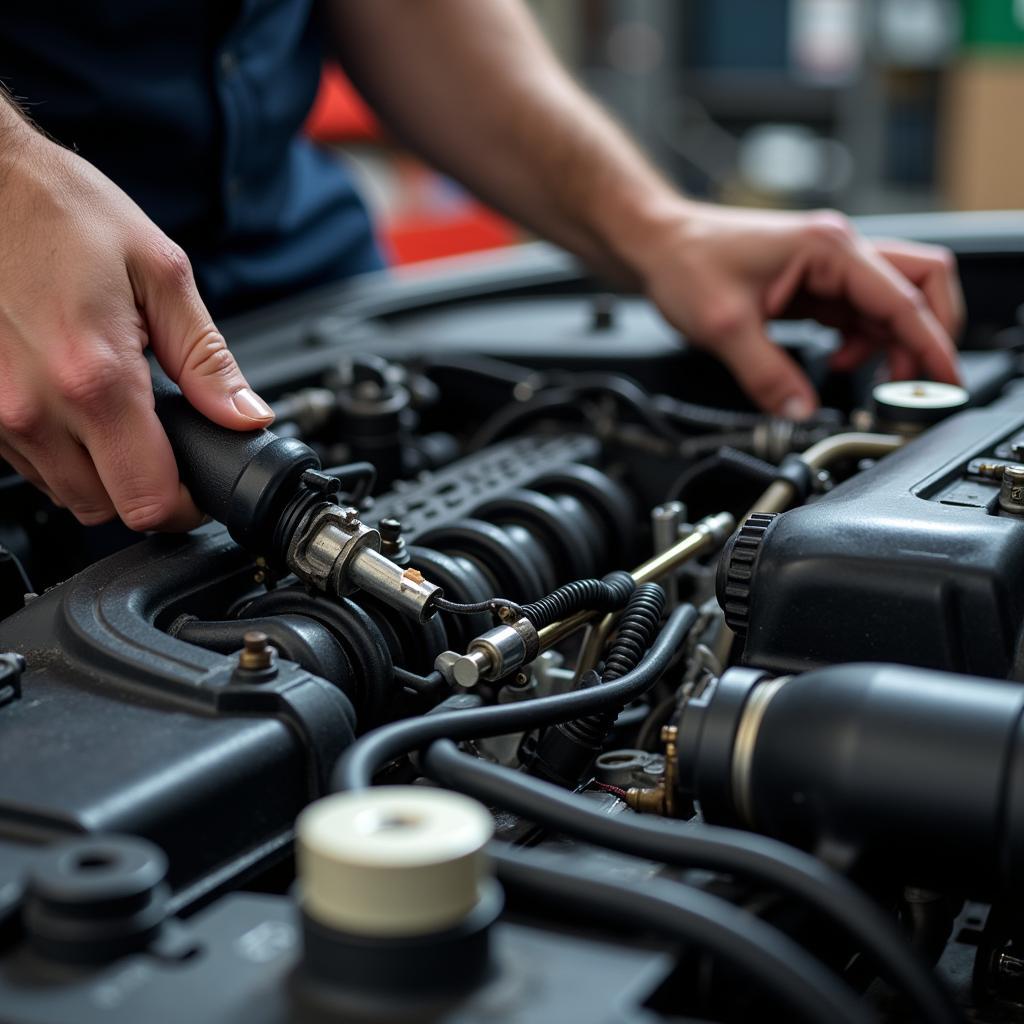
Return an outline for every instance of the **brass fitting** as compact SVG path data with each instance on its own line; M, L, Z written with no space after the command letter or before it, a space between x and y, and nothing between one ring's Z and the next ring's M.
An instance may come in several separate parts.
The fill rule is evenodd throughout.
M238 656L238 668L244 670L258 672L267 670L273 667L276 657L276 652L273 646L269 644L267 635L261 631L252 630L246 632L243 637L244 645Z
M653 813L668 817L675 817L676 810L675 797L677 765L677 753L678 727L672 723L662 728L660 738L664 746L665 771L662 782L658 786L649 788L632 787L626 793L625 801L630 808L639 813Z

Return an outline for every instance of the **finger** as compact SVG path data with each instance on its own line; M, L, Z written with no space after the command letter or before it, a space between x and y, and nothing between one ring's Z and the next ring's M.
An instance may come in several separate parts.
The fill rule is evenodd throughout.
M926 373L934 379L955 384L960 381L954 346L948 334L941 326L919 290L869 246L862 244L851 247L843 264L837 268L842 278L842 290L850 304L868 318L887 327L890 345L902 347L913 353Z
M859 367L878 353L879 343L875 340L861 335L852 335L847 337L843 344L832 356L829 361L829 368L837 372L849 372Z
M42 478L32 465L11 447L0 441L0 456L23 478L42 492L59 507L64 507L62 503L56 499L47 487Z
M200 297L196 288L189 261L181 249L166 240L163 249L137 260L131 269L132 284L146 319L151 347L162 367L179 386L192 405L214 422L231 429L250 430L266 426L274 419L271 409L249 386Z
M816 393L807 377L790 356L768 338L759 322L754 320L744 325L723 342L716 344L713 349L728 367L744 391L758 407L774 415L789 419L802 420L812 416L818 405Z
M32 464L43 481L45 488L55 501L68 508L83 525L96 525L110 521L116 517L115 509L88 454L74 437L63 431L53 431L37 445L22 448L20 454Z
M182 483L170 444L155 413L151 381L145 361L140 357L130 368L119 375L116 385L108 389L103 409L78 418L75 423L77 433L91 454L98 477L125 525L134 530L187 530L199 524L201 515Z
M919 368L913 354L904 349L894 348L887 353L887 359L890 379L895 381L904 380L913 380L919 378Z
M901 241L875 241L875 247L885 259L922 291L941 325L951 336L956 337L962 330L965 317L965 304L955 258L949 250L941 247Z

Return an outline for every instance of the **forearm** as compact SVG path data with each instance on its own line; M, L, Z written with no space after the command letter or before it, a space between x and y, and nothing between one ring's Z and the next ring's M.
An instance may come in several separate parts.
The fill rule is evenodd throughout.
M643 251L660 225L678 218L683 202L609 116L576 85L552 53L520 0L376 0L372 3L334 0L331 9L334 34L346 70L386 123L400 137L483 198L538 233L572 250L600 272L621 282L638 283Z

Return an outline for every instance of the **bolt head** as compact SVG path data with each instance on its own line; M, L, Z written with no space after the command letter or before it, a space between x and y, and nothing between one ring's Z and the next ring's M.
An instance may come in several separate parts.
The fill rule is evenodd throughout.
M265 633L257 630L250 630L243 635L243 648L239 655L238 664L239 669L251 671L259 671L270 669L274 664L276 657L276 652Z

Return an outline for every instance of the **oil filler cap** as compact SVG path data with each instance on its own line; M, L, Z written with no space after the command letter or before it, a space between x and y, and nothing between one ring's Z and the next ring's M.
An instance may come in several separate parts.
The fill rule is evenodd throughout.
M749 625L752 586L758 558L767 533L777 517L777 513L754 513L748 517L730 541L719 562L716 584L717 599L724 612L726 623L733 632L740 636L746 636Z
M964 388L946 383L924 380L888 381L878 385L872 391L874 411L877 423L881 426L903 433L916 433L969 405L970 395Z
M302 910L320 924L347 934L378 938L423 935L451 928L468 917L481 900L483 884L490 875L484 848L493 833L493 821L486 807L469 798L452 792L409 786L394 786L329 796L309 806L297 821L297 850Z

